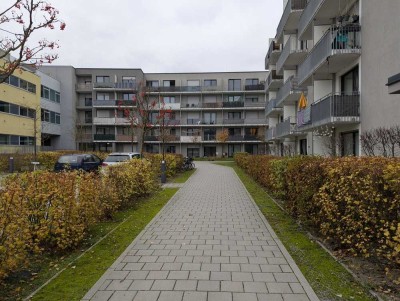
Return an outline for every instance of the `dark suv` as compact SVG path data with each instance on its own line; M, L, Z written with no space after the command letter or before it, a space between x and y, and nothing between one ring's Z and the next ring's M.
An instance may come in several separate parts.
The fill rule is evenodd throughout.
M98 170L102 163L102 160L96 156L92 154L67 154L69 155L64 155L60 157L55 164L54 169L55 171L70 170L96 171Z

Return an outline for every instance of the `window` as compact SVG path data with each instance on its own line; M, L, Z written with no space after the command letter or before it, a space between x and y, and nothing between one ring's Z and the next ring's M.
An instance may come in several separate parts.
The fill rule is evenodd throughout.
M60 103L60 93L59 92L55 92L56 100L57 103Z
M301 139L299 140L300 148L300 155L307 155L307 139Z
M215 140L216 138L216 129L212 128L210 130L210 128L208 129L204 129L204 140L206 141Z
M358 130L353 132L341 133L341 142L342 146L341 153L342 156L358 156L359 154L359 134Z
M239 152L241 152L241 145L239 144L228 144L228 155L229 157L233 157L234 153Z
M159 81L146 81L146 86L149 87L159 87Z
M25 80L19 78L13 75L12 75L7 78L6 79L4 83L9 84L16 87L20 88L32 93L36 93L36 85Z
M246 102L257 103L259 99L257 98L259 97L246 97L245 102L246 100Z
M166 147L166 153L176 153L176 148L177 147L173 146L170 145Z
M60 103L60 93L54 90L42 85L41 88L41 97L54 102L59 103Z
M241 112L228 112L228 119L235 120L241 119Z
M92 112L90 111L86 111L85 114L85 123L92 123Z
M9 103L1 101L0 102L0 112L9 113L10 111L10 107Z
M206 79L208 80L204 80L204 86L208 87L213 86L217 86L217 80L215 79Z
M110 100L110 95L107 93L97 93L97 98L95 99L100 100Z
M188 128L187 131L187 136L198 136L199 134L199 130L197 129L192 128Z
M204 123L207 124L215 124L216 122L216 113L204 113Z
M10 84L16 87L19 87L19 78L15 76L11 75L9 79L10 79Z
M239 79L229 79L228 82L228 90L231 91L240 91L241 89L241 80Z
M248 86L254 85L258 85L259 83L259 79L246 79L245 85Z
M241 134L241 129L239 128L229 128L228 130L229 136L240 136Z
M59 113L55 113L55 122L56 124L60 124L60 114Z
M41 89L41 97L47 99L51 98L50 97L50 92L49 88L48 88L44 86L42 86Z
M30 137L20 136L20 145L33 145L34 140L33 137Z
M108 76L96 76L96 82L99 83L109 83L110 81L110 77Z
M166 87L171 87L175 86L175 80L164 80L163 82L163 86Z
M258 128L245 128L245 135L255 137L258 135Z
M13 145L19 145L20 143L19 138L20 138L19 136L11 135L9 136L10 142L10 144Z
M27 90L32 93L36 93L36 85L33 84L28 82L28 88Z
M90 97L91 98L85 97L85 106L92 106L92 98Z
M0 145L8 145L9 143L9 135L0 134Z
M26 116L27 118L28 114L28 108L22 107L20 107L20 111L19 115L22 116Z
M341 77L341 91L342 93L347 95L352 94L359 91L359 79L358 66L357 66L345 74Z
M187 86L194 87L196 87L200 86L200 81L198 80L188 80L187 82Z
M135 99L136 94L130 93L124 93L122 96L123 100L132 101L133 101L134 97Z
M130 83L135 82L135 77L131 76L123 76L122 78L122 82L125 83Z
M10 113L15 115L19 115L19 106L14 104L10 104Z
M228 96L228 102L240 102L241 98L241 96Z
M50 90L50 100L54 102L56 101L55 91L51 89Z
M200 157L200 149L198 148L187 148L187 156L192 158L196 158Z
M165 104L171 103L175 103L175 96L166 96L164 97L163 98Z

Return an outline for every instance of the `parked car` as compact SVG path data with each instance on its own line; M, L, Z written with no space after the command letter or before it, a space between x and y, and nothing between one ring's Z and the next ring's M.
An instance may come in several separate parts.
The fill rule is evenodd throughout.
M139 159L142 157L140 153L132 152L118 152L114 153L110 153L103 162L102 165L104 167L117 164L128 161L132 159Z
M70 170L96 171L98 170L102 163L102 160L95 155L91 154L70 154L64 155L59 157L59 158L55 164L54 169L55 171Z

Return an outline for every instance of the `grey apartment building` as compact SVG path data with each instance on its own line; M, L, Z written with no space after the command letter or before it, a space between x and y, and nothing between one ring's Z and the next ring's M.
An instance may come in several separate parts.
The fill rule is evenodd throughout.
M379 1L369 0L283 0L283 12L274 37L271 41L265 60L265 68L270 71L266 84L267 93L266 114L268 121L266 140L270 143L272 152L277 155L300 154L329 155L362 155L360 138L366 131L380 127L388 127L400 124L400 96L388 93L387 79L398 72L400 63L400 19L398 15L400 11L400 1L386 0Z
M48 66L41 68L42 72L49 74L61 82L61 93L63 100L61 104L62 117L63 145L59 148L72 149L110 151L124 152L129 151L138 151L140 135L135 130L132 144L132 130L120 107L121 101L127 103L137 94L141 83L147 86L146 91L156 102L164 102L166 108L171 110L168 119L169 140L162 143L159 129L156 125L145 137L145 148L146 152L159 153L164 148L165 152L181 154L192 157L232 156L236 152L248 152L252 154L261 154L266 152L265 130L267 125L265 114L265 103L266 99L265 82L268 72L223 72L201 73L145 73L140 69L122 69L76 68L69 66ZM229 135L226 140L218 139L220 132L224 132ZM157 115L157 107L153 113Z

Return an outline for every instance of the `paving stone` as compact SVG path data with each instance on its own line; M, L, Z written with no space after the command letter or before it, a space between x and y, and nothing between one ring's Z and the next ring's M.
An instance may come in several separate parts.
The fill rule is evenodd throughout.
M173 291L161 291L161 293L157 301L181 301L183 297L183 292Z
M309 301L309 299L306 294L283 294L283 300L286 301Z
M169 271L150 271L146 279L151 279L149 280L154 279L152 280L157 279L167 279L167 278Z
M107 290L111 290L115 291L122 290L127 290L130 286L132 284L133 280L114 280L107 286Z
M130 287L129 286L129 290L138 290L136 291L145 290L150 290L150 289L153 284L154 280L133 280L133 281Z
M270 294L257 294L258 300L259 301L283 301L283 298L281 294L274 294L268 293Z
M169 276L168 274L168 279L177 279L175 280L184 279L188 279L189 273L189 271L170 271Z
M288 283L268 283L266 284L269 292L272 293L278 293L282 294L287 293L292 293L292 291Z
M252 273L253 279L256 282L275 282L275 279L272 273Z
M190 271L189 278L189 279L200 280L209 280L210 278L210 271Z
M113 291L97 291L91 300L96 301L108 301L111 296L113 293Z
M265 283L263 282L245 282L243 283L244 287L244 291L246 292L263 293L267 293L268 291Z
M155 280L151 288L151 290L164 291L169 290L173 290L176 281L174 280Z
M115 291L111 298L110 297L109 301L132 301L133 299L137 293L136 291Z
M257 301L257 294L255 293L233 293L233 301Z
M209 292L208 295L208 301L232 301L232 293L228 292Z
M207 301L207 292L198 292L186 291L184 292L183 301Z
M248 272L232 272L232 281L253 281L252 273Z
M234 292L244 292L243 283L244 282L234 281L221 281L221 291Z
M199 280L198 283L197 287L197 291L220 291L220 281L203 280Z
M134 298L133 301L157 301L158 297L159 297L160 293L159 291L139 291Z
M215 272L211 271L210 278L210 280L219 280L230 281L232 279L231 274L231 272Z
M297 277L293 274L295 273L273 273L274 276L276 280L276 282L298 282Z

